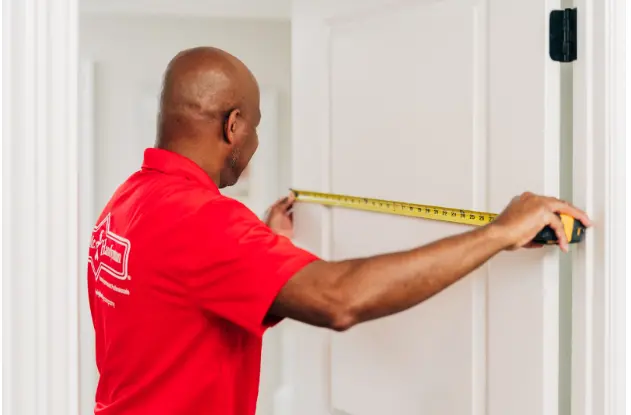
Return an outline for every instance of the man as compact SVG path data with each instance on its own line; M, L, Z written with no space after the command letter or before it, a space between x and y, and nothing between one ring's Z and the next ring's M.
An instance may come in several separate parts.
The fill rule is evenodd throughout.
M96 333L96 358L100 377L96 395L95 414L254 415L258 390L261 344L264 331L286 317L313 325L343 331L359 323L400 312L422 302L463 277L501 251L524 247L547 224L557 232L562 251L568 249L558 212L568 213L590 226L586 213L556 199L526 193L514 200L492 224L408 251L334 262L324 261L292 244L291 196L273 205L265 224L239 202L221 195L218 189L235 184L258 146L256 128L260 120L258 82L242 62L222 50L199 47L182 52L171 61L165 73L156 146L145 151L143 167L118 188L98 220L91 242L88 275L91 310Z

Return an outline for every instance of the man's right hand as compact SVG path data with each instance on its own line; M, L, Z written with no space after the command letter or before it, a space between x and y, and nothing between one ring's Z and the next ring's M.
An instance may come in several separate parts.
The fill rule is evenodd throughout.
M523 247L527 247L534 238L544 227L549 226L554 230L557 236L559 246L564 252L568 252L568 243L562 222L558 214L563 213L569 215L582 222L586 227L591 226L591 222L586 213L564 201L551 197L542 196L527 192L515 198L489 226L495 228L498 235L505 237L506 250L515 250Z

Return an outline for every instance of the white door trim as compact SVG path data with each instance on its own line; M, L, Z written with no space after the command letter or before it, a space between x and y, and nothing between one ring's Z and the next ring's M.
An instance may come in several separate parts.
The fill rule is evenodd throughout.
M4 0L3 5L3 129L2 185L3 205L3 363L3 413L20 414L78 414L78 282L77 278L78 248L77 59L78 0Z
M95 204L95 145L96 141L95 126L95 72L97 65L94 60L82 59L79 68L79 99L78 120L79 136L78 143L79 165L79 201L78 205L79 235L78 279L79 293L79 378L80 382L79 413L84 414L92 412L94 407L95 393L98 380L98 374L95 357L95 337L87 293L87 280L86 276L88 249L93 228L98 216Z
M622 415L625 409L624 372L625 364L625 165L624 38L624 0L604 0L599 2L576 0L575 4L578 10L578 58L574 64L574 182L573 187L574 203L587 210L595 221L595 227L589 230L584 243L576 249L573 260L572 415Z
M291 0L218 0L208 1L186 0L163 0L159 1L151 0L81 0L81 12L86 14L99 15L144 16L195 17L201 17L225 19L248 19L282 21L289 20L291 12Z

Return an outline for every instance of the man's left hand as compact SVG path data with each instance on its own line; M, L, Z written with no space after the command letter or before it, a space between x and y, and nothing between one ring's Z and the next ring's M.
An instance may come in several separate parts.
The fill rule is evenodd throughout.
M270 207L266 215L265 222L276 234L284 236L288 238L293 238L293 218L292 209L295 198L295 194L291 193L288 197L281 198Z

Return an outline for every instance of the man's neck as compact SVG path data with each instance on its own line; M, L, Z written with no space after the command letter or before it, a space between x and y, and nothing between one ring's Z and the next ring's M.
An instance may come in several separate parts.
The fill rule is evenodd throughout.
M219 152L201 148L197 145L192 144L193 140L178 140L176 144L176 140L157 140L155 147L173 152L189 159L199 166L211 179L219 188L220 182L220 173L223 163L219 162L217 156ZM216 156L211 158L203 156L207 154L214 155ZM190 141L192 143L187 145L186 141Z

